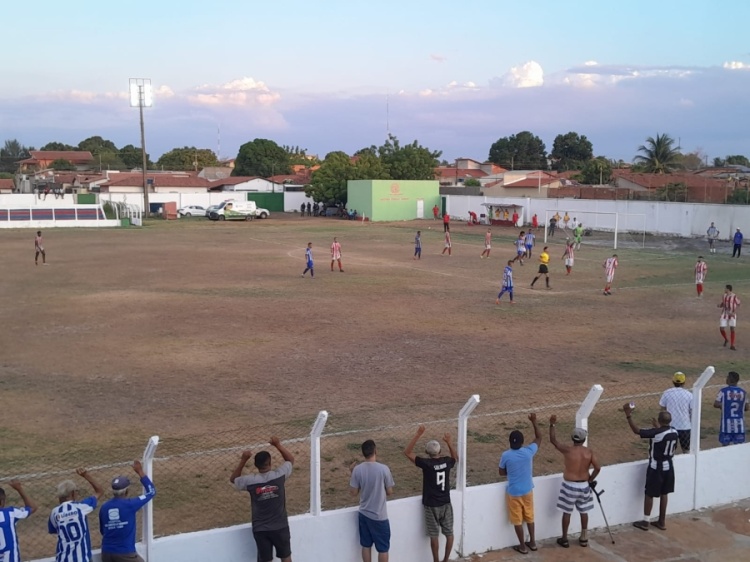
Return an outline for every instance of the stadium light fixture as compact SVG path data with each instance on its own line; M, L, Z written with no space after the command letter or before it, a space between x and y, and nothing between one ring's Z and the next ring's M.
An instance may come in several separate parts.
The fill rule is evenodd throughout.
M145 144L145 138L144 115L143 111L144 107L152 107L153 103L153 97L151 80L144 78L130 78L129 83L129 93L130 107L139 107L140 119L140 126L142 157L142 179L144 199L144 216L148 216L150 210L148 193L147 170L147 156Z

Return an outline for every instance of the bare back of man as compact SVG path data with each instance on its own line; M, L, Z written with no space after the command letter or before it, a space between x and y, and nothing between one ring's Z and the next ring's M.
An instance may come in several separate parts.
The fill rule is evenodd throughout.
M591 449L583 445L578 445L568 446L564 445L559 448L564 458L564 467L563 478L568 481L577 482L588 482L590 477L589 470L592 466L592 462L594 459L594 455Z

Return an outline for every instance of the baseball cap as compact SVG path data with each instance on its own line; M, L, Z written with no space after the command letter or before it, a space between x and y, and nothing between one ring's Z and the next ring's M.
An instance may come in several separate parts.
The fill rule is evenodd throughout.
M127 489L130 485L130 480L125 476L118 476L112 480L111 485L112 489L117 491Z
M572 440L576 443L584 443L587 438L587 431L582 428L575 428L572 432L571 436Z
M682 384L686 383L686 375L682 372L678 372L680 371L674 373L673 378L672 376L673 383Z
M432 456L440 454L441 448L440 443L436 440L430 440L425 447L425 451L427 454Z
M515 430L510 433L509 442L510 440L510 445L512 449L518 449L522 446L524 441L524 436L519 430Z

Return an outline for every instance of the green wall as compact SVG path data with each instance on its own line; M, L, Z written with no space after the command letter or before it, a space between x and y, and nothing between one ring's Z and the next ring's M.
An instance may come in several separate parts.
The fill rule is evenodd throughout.
M424 203L424 218L431 218L434 204L440 206L439 183L435 181L394 180L350 180L348 184L348 196L347 209L357 209L358 214L365 214L368 219L375 221L387 221L412 220L417 218L417 202L420 198Z
M253 192L247 194L247 201L255 201L257 207L266 209L271 212L284 212L284 193L259 193Z

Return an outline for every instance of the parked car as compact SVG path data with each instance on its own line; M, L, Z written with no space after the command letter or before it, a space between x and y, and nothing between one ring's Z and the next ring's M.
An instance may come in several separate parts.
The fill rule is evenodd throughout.
M205 216L207 211L204 207L197 205L190 205L182 208L178 210L178 214L184 217L201 216Z
M210 218L211 213L217 210L220 206L219 204L215 204L217 205L212 205L207 208L205 212L205 217Z
M257 218L264 219L269 217L271 212L266 209L261 208L257 208L255 213L255 217Z

